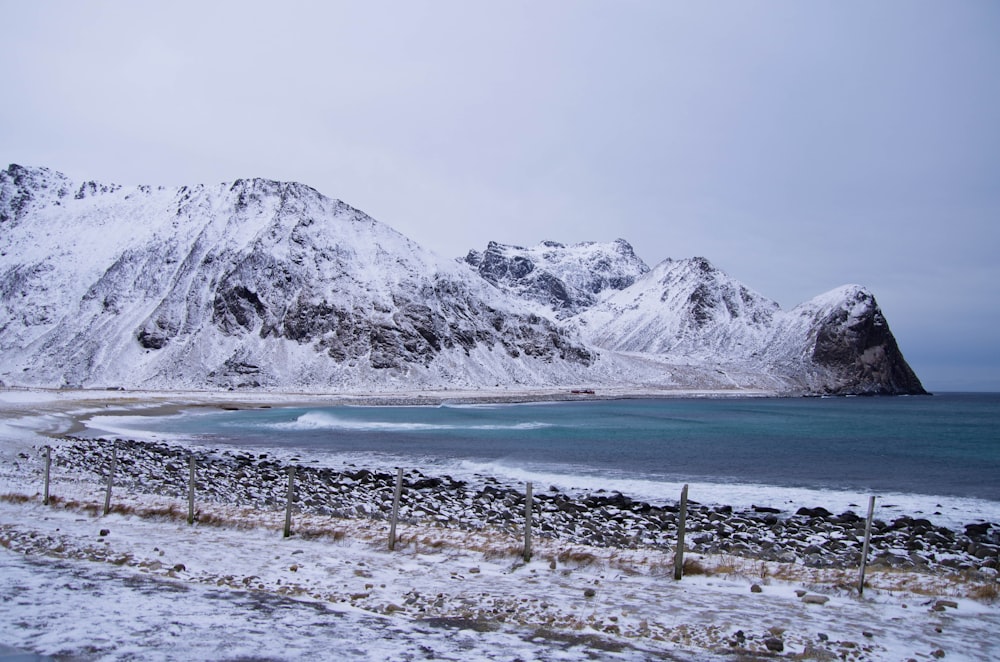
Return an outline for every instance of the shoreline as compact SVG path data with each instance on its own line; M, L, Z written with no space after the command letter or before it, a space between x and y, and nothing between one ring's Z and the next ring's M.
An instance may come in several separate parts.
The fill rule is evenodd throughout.
M330 393L279 391L200 391L194 390L158 391L130 391L114 388L52 389L6 385L0 388L0 427L5 420L44 416L53 417L46 426L25 430L22 438L42 437L55 438L65 435L77 435L86 431L86 421L98 415L166 416L197 409L246 409L309 406L369 406L373 407L438 406L445 404L507 404L665 398L763 398L796 397L761 390L621 389L606 389L592 393L572 393L575 387L513 390L459 390L378 392L342 392Z
M389 399L385 393L319 394L259 392L253 393L174 391L129 392L114 390L42 390L0 389L0 437L23 449L69 436L107 439L121 437L153 441L168 440L162 433L142 433L141 426L89 425L93 419L101 417L161 417L189 412L337 406L438 406L443 403L468 404L582 402L594 400L659 399L663 394L652 390L590 395L570 394L554 389L506 393L500 398L496 392L447 392L450 397L442 399L442 392L395 394ZM610 479L599 484L585 474L577 475L525 470L517 467L474 465L466 469L452 467L449 471L468 477L469 471L486 472L507 483L531 480L577 491L618 490L639 499L660 499L663 489L678 494L683 482L697 487L701 499L710 504L747 507L753 504L783 508L821 505L837 510L858 509L871 493L879 496L879 510L889 509L885 516L925 517L949 527L1000 520L1000 502L973 496L875 491L852 487L817 487L713 481L712 477L657 481ZM701 391L673 391L672 399L710 399L778 398L783 397L761 392ZM258 447L286 458L299 454L324 462L335 456L317 449L296 448L293 452L276 444L266 444ZM432 472L443 468L390 454L385 457L388 462ZM196 439L174 438L173 442L197 447L203 443ZM224 447L249 449L257 447L219 441ZM383 460L362 457L354 460L384 466ZM0 446L0 459L14 449Z
M80 438L68 436L52 450L54 466L86 480L100 481L109 469L111 449L115 449L119 465L115 481L133 492L185 497L187 487L187 460L196 458L204 498L219 505L256 509L274 508L285 502L288 469L295 467L297 512L323 517L389 519L394 476L381 467L350 465L334 467L271 449L212 448L150 440ZM859 566L865 514L849 510L836 514L819 505L788 510L764 506L736 507L730 504L706 504L691 500L686 525L688 550L697 554L731 554L750 559L796 564L812 568L850 568ZM671 549L675 542L678 525L676 500L645 501L617 491L567 492L539 485L535 497L537 536L563 542L597 547ZM937 525L914 513L894 512L890 521L874 519L869 566L922 571L969 571L996 574L1000 560L1000 524L980 521L965 523L960 529ZM524 488L487 476L479 476L475 482L405 469L399 522L476 531L495 530L512 536L523 528Z
M419 645L485 659L728 659L759 660L775 658L882 660L950 656L988 660L998 652L993 634L1000 623L996 564L976 556L979 544L990 553L1000 531L996 525L952 531L904 514L876 525L863 598L857 595L857 563L860 558L861 517L815 508L799 513L688 503L685 578L676 582L671 575L678 514L675 501L642 502L619 492L565 493L538 486L533 519L533 560L520 558L525 495L514 485L486 477L475 483L413 469L405 471L396 552L385 548L394 475L373 466L335 466L264 448L246 449L153 441L61 438L53 448L53 506L41 505L42 448L50 439L36 434L18 450L5 443L0 492L0 563L11 582L10 596L0 587L0 623L7 623L8 644L50 655L87 652L91 643L85 633L67 645L64 632L105 631L105 659L128 659L137 648L127 619L109 634L92 619L128 599L137 613L179 613L199 608L204 594L263 605L279 599L288 618L269 629L240 630L248 615L226 611L217 618L256 654L283 660L291 632L313 643L315 655L363 636L377 652L367 659L398 659ZM192 622L184 658L228 659L213 631L203 632ZM139 626L146 651L175 650L170 629L149 623ZM297 469L291 538L280 538L290 465ZM197 459L196 520L186 524L188 457ZM321 613L323 621L362 618L345 634L303 628ZM111 513L102 517L100 510L113 443L117 458ZM77 399L54 407L62 418L108 412ZM191 407L187 400L143 404L158 407ZM84 595L73 588L83 576L91 588ZM202 406L233 406L217 400Z

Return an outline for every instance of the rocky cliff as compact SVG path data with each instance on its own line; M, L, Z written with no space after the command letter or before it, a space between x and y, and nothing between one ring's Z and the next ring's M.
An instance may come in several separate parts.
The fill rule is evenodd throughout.
M413 390L423 388L586 385L598 387L763 388L783 393L918 393L923 388L905 362L873 297L862 288L842 288L787 312L699 259L667 261L650 270L624 241L565 245L550 241L529 249L493 243L459 261L440 258L360 211L300 184L251 179L217 185L173 188L74 182L49 169L12 166L0 173L0 380L7 384L176 388L265 388L287 390Z

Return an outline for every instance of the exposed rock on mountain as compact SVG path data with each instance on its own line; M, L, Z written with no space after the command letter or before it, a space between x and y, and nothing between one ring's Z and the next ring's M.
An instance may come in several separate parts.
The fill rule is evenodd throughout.
M665 261L651 271L624 240L566 246L551 241L529 249L491 243L484 253L470 252L464 262L441 259L356 209L300 184L253 179L218 185L174 188L78 183L48 169L13 166L0 173L0 381L8 384L180 388L268 388L290 390L412 390L420 388L587 385L603 388L753 388L785 393L922 393L871 295L861 288L841 288L787 312L699 259Z
M583 314L576 320L588 339L596 345L620 351L724 361L751 358L753 353L745 350L758 347L771 328L778 306L717 270L703 257L681 260L665 260L627 290L615 293Z
M212 187L165 189L108 187L89 183L76 187L56 172L13 167L0 174L0 208L5 229L0 244L0 283L2 374L6 382L53 385L121 384L146 387L239 386L286 388L342 387L346 388L513 383L542 384L552 380L582 381L596 356L571 333L510 301L459 264L435 257L398 233L341 202L326 198L306 186L255 179Z
M786 312L773 302L716 269L704 257L682 260L665 260L629 289L614 294L574 319L584 337L595 345L617 351L660 356L669 361L714 364L721 373L793 376L804 392L822 394L925 394L921 383L903 357L872 294L860 286L845 286L823 294Z
M821 297L795 309L810 323L811 359L816 365L829 369L835 377L822 386L827 392L873 394L925 393L921 383L905 360L873 295L864 288L857 286L848 286L828 293L825 306Z
M609 244L590 242L568 246L554 241L546 241L532 249L490 242L485 252L470 251L464 261L476 269L482 277L499 288L522 299L537 302L552 310L559 319L581 312L600 300L600 295L609 290L621 290L628 287L649 270L645 263L635 255L631 246L623 238Z

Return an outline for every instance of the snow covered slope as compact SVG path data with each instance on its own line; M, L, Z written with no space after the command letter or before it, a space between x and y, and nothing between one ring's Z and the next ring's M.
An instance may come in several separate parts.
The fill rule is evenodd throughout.
M597 346L621 352L655 355L669 362L718 366L719 371L773 376L787 379L803 392L830 394L859 393L924 393L923 387L904 359L872 294L860 286L845 286L819 296L785 313L778 304L751 290L702 259L664 260L634 285L611 296L573 319L584 337Z
M437 257L359 211L302 185L255 179L219 185L175 189L74 184L53 171L12 166L0 175L0 379L8 383L47 385L115 385L152 387L419 388L423 385L521 383L533 385L583 382L595 356L569 333L507 299L463 265Z
M567 246L557 242L547 241L535 247L526 248L490 242L485 252L470 251L464 261L476 269L482 277L502 290L521 298L538 302L561 318L578 313L599 301L602 294L610 290L621 290L628 287L649 270L648 266L634 254L632 247L623 238L609 244L589 242Z
M906 365L872 296L861 288L838 289L786 313L701 260L666 261L650 271L625 241L567 246L548 241L532 250L495 244L461 262L440 258L365 214L304 185L255 179L217 185L174 188L76 183L49 169L12 166L0 173L0 382L20 385L395 391L428 388L478 388L586 385L602 388L764 389L786 393L922 392L919 382Z

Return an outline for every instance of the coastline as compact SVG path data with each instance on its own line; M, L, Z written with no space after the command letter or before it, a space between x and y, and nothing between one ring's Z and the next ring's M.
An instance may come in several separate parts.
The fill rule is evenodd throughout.
M35 603L11 600L0 606L0 623L25 623L26 604L48 604L31 588L35 575L53 576L49 589L71 606L80 600L60 578L63 567L90 579L110 601L136 582L169 582L186 587L183 599L144 590L135 610L173 609L176 598L194 603L200 586L265 600L295 598L288 608L386 617L395 634L380 635L382 624L358 626L371 641L372 659L399 656L419 639L444 652L456 636L462 641L459 657L473 650L483 659L513 659L495 651L517 650L524 659L730 659L733 652L749 661L785 654L806 659L907 659L947 651L949 658L986 659L1000 654L992 634L1000 624L996 568L989 558L997 527L948 530L904 513L877 525L864 598L855 591L860 545L859 515L825 512L820 505L807 514L691 503L687 523L689 571L679 583L670 578L678 518L676 502L644 502L620 493L567 494L538 486L533 561L519 558L524 499L519 487L486 478L479 484L407 469L396 553L385 549L393 478L384 468L332 466L288 453L121 439L115 443L118 462L111 514L100 516L112 441L68 438L66 429L99 414L155 415L198 408L393 403L382 394L344 395L85 392L6 392L0 392L0 433L4 439L0 492L0 562ZM63 630L92 611L93 595L61 619L41 613L37 624L5 628L11 644L51 655L61 650L38 645L40 631ZM193 453L199 465L197 519L191 527L185 523L186 458ZM292 536L280 542L287 467L295 465L298 478ZM53 507L41 505L42 446L53 446ZM204 633L189 656L224 660L212 635ZM283 653L249 631L245 639L280 659ZM409 394L404 404L431 404L442 394ZM553 392L507 395L537 401L551 400ZM126 660L129 639L122 633L118 649ZM147 634L152 650L166 643L155 634ZM10 555L35 563L30 572ZM278 638L298 627L288 620ZM232 616L235 631L247 615Z
M212 391L130 391L119 389L49 389L30 387L5 386L0 389L0 426L7 420L44 416L54 417L45 427L22 426L27 437L35 433L51 438L80 434L86 429L86 421L98 414L165 416L202 408L237 409L310 406L438 406L444 404L504 404L662 398L735 398L788 397L773 391L757 390L636 389L581 387L512 390L508 389L372 392ZM594 393L573 393L572 390L592 390Z

